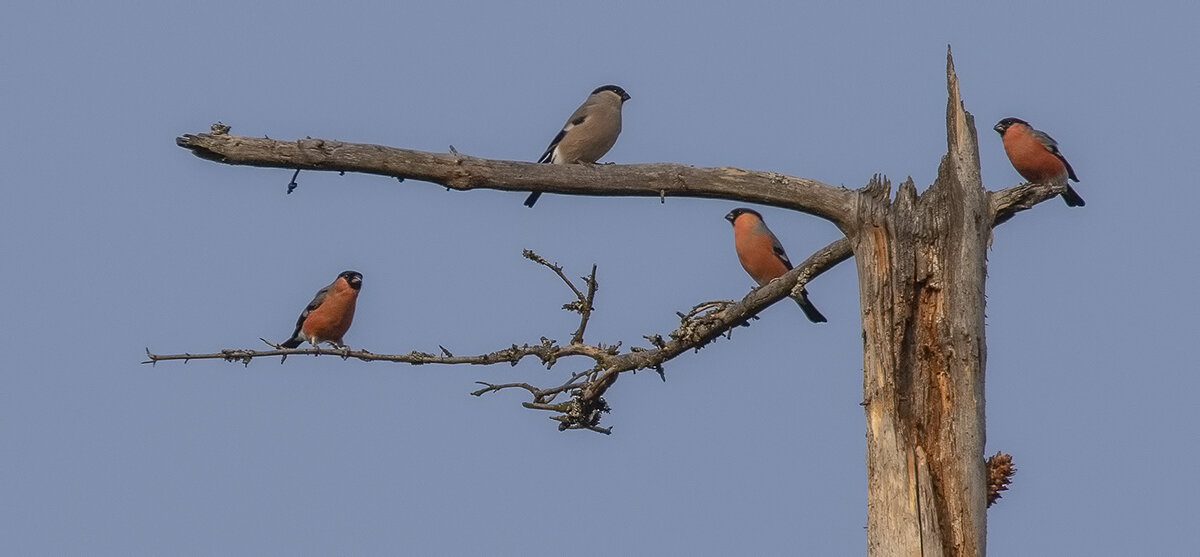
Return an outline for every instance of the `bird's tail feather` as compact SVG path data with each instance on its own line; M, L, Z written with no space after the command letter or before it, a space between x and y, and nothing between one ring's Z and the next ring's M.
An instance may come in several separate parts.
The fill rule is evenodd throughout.
M809 300L806 294L802 293L801 295L793 297L808 319L814 323L821 323L828 322L826 318Z
M1062 194L1062 197L1068 206L1075 207L1081 207L1085 205L1084 199L1069 185L1067 187L1067 191Z
M291 349L298 348L301 344L303 340L298 337L293 337L281 343L280 346Z
M542 192L533 192L528 196L524 202L525 206L532 208L540 196Z

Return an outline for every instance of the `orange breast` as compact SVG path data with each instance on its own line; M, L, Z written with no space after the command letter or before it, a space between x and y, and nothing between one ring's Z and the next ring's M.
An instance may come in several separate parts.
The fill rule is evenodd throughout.
M773 243L770 235L757 232L753 224L743 224L742 221L750 219L739 218L735 228L735 246L739 260L743 267L758 284L762 285L784 274L788 271L787 267L773 251Z
M1063 162L1049 150L1022 126L1015 125L1003 136L1003 144L1006 152L1011 162L1020 175L1030 182L1041 183L1053 182L1066 179L1067 171Z
M330 291L321 305L309 313L302 327L302 332L310 338L335 341L340 344L353 319L358 291L353 289L344 280L339 279Z

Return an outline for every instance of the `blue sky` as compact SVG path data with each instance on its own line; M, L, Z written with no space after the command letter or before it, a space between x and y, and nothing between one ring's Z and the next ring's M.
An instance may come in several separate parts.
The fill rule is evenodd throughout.
M616 82L629 91L623 135L605 160L623 163L666 161L772 170L858 188L875 173L928 186L944 150L944 49L952 43L965 102L978 123L984 181L993 190L1019 182L990 125L1015 115L1054 135L1079 175L1082 211L1052 200L997 228L988 275L988 452L1011 452L1019 469L1012 490L989 513L989 549L996 555L1182 554L1195 548L1197 366L1187 349L1197 336L1196 161L1200 89L1195 3L1108 7L1087 2L909 7L535 2L327 4L166 2L145 6L10 5L0 35L3 184L0 231L7 322L0 359L0 547L7 554L179 555L408 554L858 554L865 548L865 485L859 309L853 263L846 262L809 285L810 296L831 323L812 326L791 303L776 304L748 329L668 365L665 384L653 373L623 376L610 392L612 436L557 431L545 414L521 408L516 391L471 398L475 380L554 382L588 362L490 367L415 367L311 357L237 365L214 361L140 366L145 346L162 353L259 346L258 336L282 341L312 293L346 268L366 275L350 344L378 352L483 352L544 337L568 339L576 318L557 308L571 297L555 276L519 257L529 247L578 276L597 262L601 287L589 339L638 345L643 334L666 333L694 302L741 297L752 285L734 257L725 201L545 197L530 211L519 193L467 192L370 176L302 173L296 193L284 195L289 171L224 166L196 158L173 142L220 119L238 134L293 139L307 136L534 161L570 112L598 85ZM831 224L807 215L763 207L763 214L796 262L840 236Z

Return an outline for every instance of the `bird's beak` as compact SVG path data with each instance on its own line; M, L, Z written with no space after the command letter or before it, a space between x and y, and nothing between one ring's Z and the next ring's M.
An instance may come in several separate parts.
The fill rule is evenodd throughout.
M1003 134L1004 130L1004 128L1002 125L998 123L993 127L994 131L999 132L997 133Z
M727 214L724 218L730 222L731 223L732 223L736 220L736 216L731 210L731 212Z

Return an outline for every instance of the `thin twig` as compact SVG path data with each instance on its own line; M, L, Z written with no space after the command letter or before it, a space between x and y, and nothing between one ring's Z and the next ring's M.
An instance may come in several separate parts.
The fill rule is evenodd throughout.
M578 299L583 300L585 296L570 280L565 274L561 266L551 263L541 256L528 249L524 249L522 252L523 257L542 265L550 269L557 274L562 281L571 289Z
M571 344L579 344L583 342L584 333L593 310L593 303L595 294L598 286L596 278L597 265L593 264L591 272L588 277L583 277L587 284L588 288L586 296L580 299L578 311L581 317L579 326L572 336Z
M527 383L491 384L486 382L479 381L475 382L486 387L472 392L470 394L477 397L490 392L494 392L508 388L522 388L528 390L536 397L540 391L535 387Z

